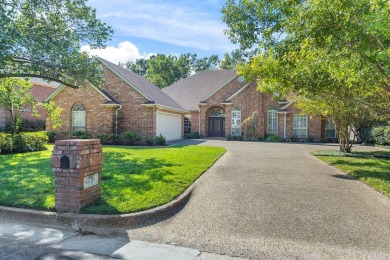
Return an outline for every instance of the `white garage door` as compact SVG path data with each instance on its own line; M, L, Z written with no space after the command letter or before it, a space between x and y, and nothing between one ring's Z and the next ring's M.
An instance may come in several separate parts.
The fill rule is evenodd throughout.
M181 139L181 126L182 128L181 119L181 115L179 115L157 111L156 122L156 133L158 137L161 134L165 137L167 141Z

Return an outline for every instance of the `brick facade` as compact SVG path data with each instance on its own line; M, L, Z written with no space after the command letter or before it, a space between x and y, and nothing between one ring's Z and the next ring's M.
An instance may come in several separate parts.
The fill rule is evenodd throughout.
M148 104L148 100L139 92L117 75L111 70L103 66L105 82L102 88L121 103L110 106L102 105L107 101L103 95L98 92L98 90L91 86L82 87L78 89L69 88L65 88L52 99L58 106L64 109L61 116L63 123L59 129L53 129L48 123L48 129L57 132L57 139L71 138L72 116L72 107L76 104L82 103L86 109L86 131L94 137L100 134L116 133L116 130L120 133L127 131L131 131L139 133L144 141L147 136L156 136L156 119L157 111L180 115L183 123L184 113L177 112L165 109L158 105ZM184 137L184 127L182 127L182 137ZM118 124L118 130L116 127L116 117ZM68 135L62 135L65 131Z
M58 139L71 138L72 136L72 107L76 104L83 104L86 111L86 131L94 136L101 133L113 133L115 129L115 107L107 107L102 105L105 101L104 97L97 92L92 86L84 86L77 89L66 87L52 99L58 107L62 108L61 118L63 122L62 126L54 130L48 120L47 125L47 131L56 131Z
M225 110L225 136L231 135L231 117L233 108L239 108L241 112L241 122L250 116L257 110L259 117L259 122L257 136L266 136L268 127L268 110L273 109L280 109L287 104L279 103L272 99L270 95L264 94L258 91L256 82L251 82L248 86L244 83L235 78L211 96L200 105L200 132L203 136L208 137L208 117L212 110L217 107ZM300 110L293 104L278 113L278 136L281 138L290 138L293 134L293 114L300 114ZM308 122L307 137L311 137L318 140L324 135L324 123L321 116L308 116ZM199 131L199 111L191 111L191 124L193 133ZM247 136L247 130L245 126L241 126L241 131L242 135ZM286 121L286 126L283 125ZM284 118L286 113L286 120ZM242 89L245 85L246 87ZM234 96L230 98L233 94Z

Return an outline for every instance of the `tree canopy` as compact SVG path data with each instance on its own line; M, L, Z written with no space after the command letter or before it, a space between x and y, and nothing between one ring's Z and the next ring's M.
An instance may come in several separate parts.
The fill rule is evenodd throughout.
M86 0L65 0L61 1L51 0L0 0L0 78L13 77L36 77L59 82L74 87L81 85L88 81L97 86L102 84L101 71L97 60L80 51L81 44L87 44L94 48L100 48L105 47L105 43L111 36L113 32L111 28L96 18L95 10L86 5Z
M297 97L298 105L305 112L327 116L332 119L335 124L341 147L346 151L350 151L349 144L344 145L349 137L347 131L359 124L358 120L373 114L390 117L390 2L379 0L342 0L338 1L316 0L302 1L296 0L258 1L228 0L223 9L223 20L228 26L226 33L232 42L240 44L242 50L256 53L249 63L239 67L239 72L251 79L257 78L259 87L264 92L283 96L293 92Z
M206 70L213 70L217 69L220 61L218 55L212 55L208 57L197 58L197 54L186 53L178 56L174 55L168 55L162 54L152 55L149 59L141 58L134 61L130 61L124 64L119 64L122 66L140 75L144 76L153 83L160 88L168 86L181 79L188 77L191 73Z

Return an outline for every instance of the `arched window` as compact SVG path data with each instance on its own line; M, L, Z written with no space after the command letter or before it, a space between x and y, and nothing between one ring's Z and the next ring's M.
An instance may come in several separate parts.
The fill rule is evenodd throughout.
M225 117L225 113L223 109L219 108L214 108L210 114L209 117Z
M268 111L267 129L267 133L270 134L278 135L278 117L277 110L273 108L270 108Z
M86 131L86 112L85 108L83 104L75 104L72 108L72 135L77 131Z
M232 110L231 121L232 125L231 128L231 135L234 136L240 136L241 134L241 112L240 108L236 107L235 106Z
M191 132L191 122L189 118L188 117L184 117L184 135L189 135Z

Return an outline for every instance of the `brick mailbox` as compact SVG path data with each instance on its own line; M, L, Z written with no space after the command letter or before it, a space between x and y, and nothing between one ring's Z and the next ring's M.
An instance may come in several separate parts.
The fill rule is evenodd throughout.
M55 203L57 212L71 212L75 213L79 212L82 207L94 202L100 198L101 190L101 175L104 157L102 151L100 140L96 139L83 140L75 139L70 140L59 140L55 142L55 146L51 158L51 163L55 180Z

